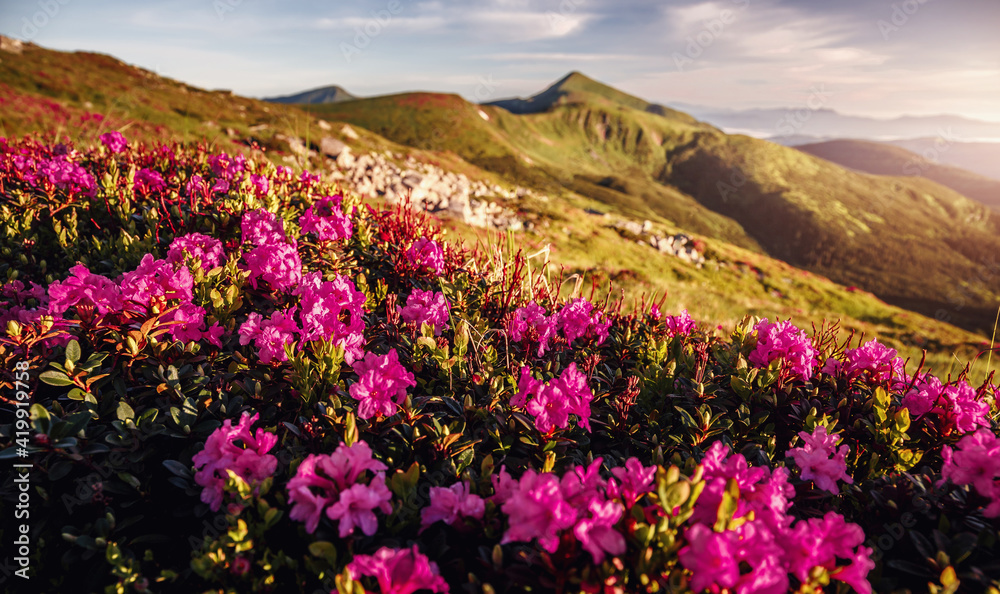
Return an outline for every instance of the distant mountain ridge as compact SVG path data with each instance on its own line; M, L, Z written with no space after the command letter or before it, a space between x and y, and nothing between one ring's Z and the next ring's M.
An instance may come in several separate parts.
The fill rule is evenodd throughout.
M855 170L879 175L900 176L920 176L931 180L1000 211L1000 181L955 167L938 163L898 146L860 140L849 140L845 139L795 146L799 150Z
M674 105L695 117L730 131L738 130L756 137L769 139L801 135L814 137L853 138L878 141L924 137L940 137L949 142L970 142L989 138L1000 140L1000 123L974 119L956 115L908 116L886 119L842 114L829 108L812 109L805 104L788 108L724 109L678 103Z
M263 98L264 101L275 103L290 104L316 104L333 103L357 99L358 97L350 93L343 88L337 85L331 85L301 92L296 94L277 97Z

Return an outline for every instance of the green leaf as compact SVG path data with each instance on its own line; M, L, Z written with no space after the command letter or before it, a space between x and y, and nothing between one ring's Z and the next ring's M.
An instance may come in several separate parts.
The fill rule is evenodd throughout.
M54 386L63 386L72 385L75 383L64 373L53 370L43 372L39 377L43 383Z
M720 532L724 531L733 517L737 509L739 500L739 487L737 481L733 478L729 479L718 510L717 520L713 528L716 532Z
M337 554L336 547L331 543L327 541L317 541L310 544L308 548L309 552L314 556L322 558L328 561L331 565L335 565Z
M49 412L40 404L35 404L30 407L30 418L34 421L34 426L37 432L48 435L50 430L52 421Z
M75 365L80 359L81 355L81 351L80 346L77 340L72 340L67 344L65 353L67 361Z
M192 478L191 469L180 462L175 460L166 460L162 462L163 466L167 468L173 474L183 478Z
M131 406L122 400L118 405L116 413L118 419L122 421L131 420L135 419L135 413Z

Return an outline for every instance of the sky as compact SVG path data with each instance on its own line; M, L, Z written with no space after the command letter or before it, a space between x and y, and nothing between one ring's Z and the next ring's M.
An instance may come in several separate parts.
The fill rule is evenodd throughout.
M335 83L362 97L413 90L453 92L475 102L533 95L573 69L652 102L730 108L817 106L851 114L884 117L949 113L1000 122L1000 0L480 0L364 0L355 2L308 0L1 0L0 32L54 49L98 51L189 84L256 97L276 96Z

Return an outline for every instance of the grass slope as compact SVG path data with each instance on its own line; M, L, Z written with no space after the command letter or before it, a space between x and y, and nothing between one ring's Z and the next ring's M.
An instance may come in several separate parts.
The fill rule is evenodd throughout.
M648 110L649 104L574 73L531 99L502 103L519 114L494 105L477 107L457 97L418 93L310 107L316 114L354 122L402 144L452 151L481 167L530 182L541 172L563 187L599 201L612 210L673 224L768 254L847 284L860 286L892 302L982 332L991 331L1000 285L1000 275L993 274L1000 218L988 208L942 185L920 178L865 175L803 154L798 150L743 136L728 135L690 118L657 115ZM525 163L535 168L526 175Z
M406 94L309 108L332 122L351 121L361 138L349 141L358 150L406 151L447 169L472 175L488 175L472 162L512 178L533 180L556 197L548 202L524 201L521 214L537 222L533 231L521 236L526 252L549 246L552 258L584 278L585 284L609 282L630 295L667 295L666 312L686 307L701 321L729 326L748 312L793 319L803 327L829 319L843 319L843 327L879 336L909 356L919 356L919 348L927 348L939 370L974 357L983 339L947 324L905 311L770 258L736 220L717 213L674 186L656 181L669 173L666 147L687 147L714 130L710 126L607 103L564 104L548 112L518 116L493 106L475 106L450 95ZM98 133L117 128L136 140L170 139L218 144L220 150L244 150L249 139L275 143L278 133L316 139L325 134L315 116L299 108L198 89L99 54L56 52L28 44L23 55L0 62L0 121L3 136L47 131L92 143ZM588 214L587 209L649 219L662 231L699 234L720 264L699 270L619 235L604 218ZM452 222L451 227L471 241L483 240L484 232ZM227 127L234 130L234 138L222 132ZM101 122L89 116L95 113L105 117ZM389 135L396 143L367 129ZM281 147L268 151L280 157Z

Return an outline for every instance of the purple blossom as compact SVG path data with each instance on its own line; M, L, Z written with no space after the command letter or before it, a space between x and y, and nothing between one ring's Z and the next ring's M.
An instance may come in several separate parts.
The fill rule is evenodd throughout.
M758 337L757 346L749 357L749 363L759 368L767 368L774 360L782 360L784 369L792 376L804 380L811 378L813 369L817 363L817 352L806 334L787 321L771 323L765 317L755 327Z
M425 291L415 288L408 298L405 307L397 308L403 322L415 324L419 327L425 323L433 327L434 336L440 336L443 331L448 328L447 322L450 316L449 303L446 297L440 292Z
M414 376L399 363L396 349L391 349L386 355L379 356L369 352L363 358L352 365L359 378L349 389L350 395L359 402L357 413L359 418L367 419L380 415L388 416L394 413L397 405L401 405L406 400L406 388L416 386Z
M99 141L113 153L120 153L128 148L128 143L124 136L119 131L112 131L99 136Z
M335 196L322 198L306 210L299 220L302 233L313 233L321 241L330 241L350 238L353 230L350 218L345 215L341 208L342 196Z
M204 449L192 458L196 469L195 482L203 487L201 498L214 511L219 511L223 499L224 487L228 475L226 471L230 470L249 483L259 482L273 474L277 467L277 460L274 456L267 454L277 443L277 436L258 428L255 436L250 433L251 426L257 422L259 415L243 413L240 422L234 427L231 419L226 419L221 427L217 429L208 437Z

